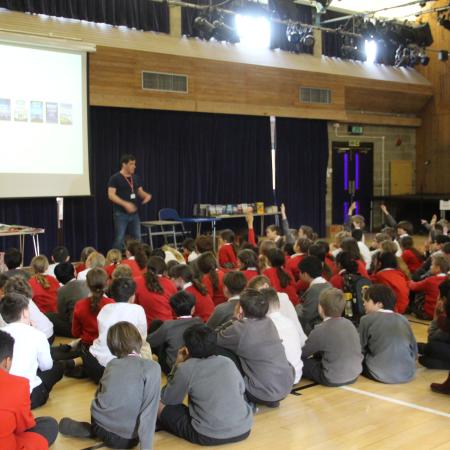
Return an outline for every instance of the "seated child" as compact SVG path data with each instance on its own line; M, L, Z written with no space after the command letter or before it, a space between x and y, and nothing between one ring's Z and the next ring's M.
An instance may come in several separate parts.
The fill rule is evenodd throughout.
M227 300L224 293L223 279L226 271L218 268L216 258L212 252L205 252L196 259L198 270L203 274L202 281L206 288L215 305L226 302Z
M239 295L245 288L247 283L247 279L241 271L233 271L226 274L223 279L224 285L224 292L227 302L217 305L207 323L210 328L214 329L233 319L236 306L239 301Z
M192 317L195 307L195 296L185 291L180 291L172 296L169 301L172 309L178 319L164 321L156 330L148 335L147 339L154 353L158 355L158 360L162 370L166 374L170 372L175 362L178 351L184 344L183 338L183 334L186 329L196 324L203 323L199 317Z
M376 284L369 287L364 293L364 306L366 314L360 319L359 329L362 351L364 356L363 369L363 374L369 378L385 383L405 383L411 381L415 376L417 352L417 346L415 338L407 319L394 311L396 300L393 290L387 286L380 284Z
M0 415L0 448L6 450L46 450L56 439L58 432L58 426L56 420L50 417L42 417L34 418L30 409L29 381L25 378L13 375L9 373L12 364L14 344L14 338L4 331L0 330L0 396L1 400Z
M377 258L376 271L370 278L374 284L382 284L392 289L395 295L396 302L395 304L394 311L401 314L404 314L409 304L409 293L408 280L402 271L398 270L397 259L394 253L386 252L381 252Z
M311 332L315 325L321 322L318 308L319 302L319 296L322 291L331 287L331 286L322 276L322 262L315 256L307 256L299 264L300 279L309 285L309 287L302 296L302 302L296 308L299 319L303 329L307 335Z
M55 277L55 275L54 271L56 266L61 263L65 263L70 262L70 255L68 249L64 246L57 246L52 250L51 259L52 263L49 265L45 273L46 275L50 275Z
M4 321L8 324L2 329L11 335L15 340L14 347L14 357L11 368L10 373L21 377L27 378L29 382L31 402L31 408L33 409L46 403L53 386L63 377L63 370L62 365L58 362L53 362L50 352L50 347L45 335L30 324L29 300L25 296L15 293L5 295L0 304L0 312Z
M401 257L407 266L410 273L413 274L420 269L424 261L424 255L415 248L413 238L408 235L404 235L399 241L400 247L402 251Z
M419 359L420 364L431 369L450 369L450 344L449 340L450 330L450 280L448 279L439 285L439 297L437 303L433 322L430 325L428 343L424 344L419 344L419 352L421 355Z
M17 248L11 247L5 251L4 256L4 263L8 269L4 274L5 276L10 277L20 275L27 280L30 278L30 274L25 270L22 269L22 263L23 261L22 254Z
M421 281L413 282L415 281L409 281L409 287L412 292L423 292L425 297L423 305L418 306L417 314L422 318L429 320L433 319L437 299L439 295L439 286L446 280L450 265L448 259L441 254L436 254L431 257L431 275Z
M116 357L109 362L106 368L95 397L91 405L91 423L75 421L69 418L63 418L59 424L59 431L63 434L81 438L98 438L108 447L119 449L130 449L140 443L141 449L152 449L156 421L160 396L160 370L158 364L151 360L143 359L139 353L143 343L140 333L134 325L128 322L119 322L109 328L107 338L107 344L111 354Z
M94 341L88 352L83 354L83 364L86 374L97 384L102 377L106 366L114 357L109 350L107 343L107 336L109 328L120 321L125 321L131 323L138 329L145 347L141 349L139 353L144 357L151 360L151 350L146 342L147 334L147 323L145 313L141 306L134 304L136 283L130 278L120 278L114 280L110 289L110 294L115 302L104 306L100 311L97 317L99 335Z
M50 275L46 275L45 273L49 266L47 258L42 255L34 257L31 262L31 266L33 270L33 275L29 280L30 285L33 293L32 299L38 307L43 313L52 312L56 312L57 308L57 291L60 286L56 278Z
M91 269L99 268L104 269L106 262L104 255L98 252L94 251L94 252L90 253L86 260L85 266L86 268L82 271L77 274L77 280L87 280L87 275Z
M225 350L224 354L229 355L241 367L246 387L246 396L249 401L272 407L278 407L281 400L289 394L294 382L295 375L293 367L289 364L280 338L274 324L266 315L270 306L267 300L260 292L253 289L246 289L241 293L239 302L240 307L238 320L233 321L231 325L220 330L218 334L217 344Z
M237 256L237 246L235 243L235 235L233 231L229 229L227 229L220 232L219 239L219 247L218 258L219 264L222 268L229 269L234 269L239 267Z
M283 315L280 311L280 302L276 291L272 288L267 288L260 291L267 299L269 303L269 309L267 316L273 321L283 345L287 359L295 371L295 376L294 383L298 383L301 380L303 363L301 357L301 349L304 345L307 338L300 326L300 333L290 319Z
M312 243L309 239L303 237L298 239L297 240L294 246L295 253L292 255L290 257L286 264L286 270L290 272L293 276L295 281L298 281L300 276L299 271L298 265L308 253L308 250Z
M259 275L260 270L259 272L258 256L256 252L250 249L243 249L238 252L238 258L240 266L240 270L244 275L248 281Z
M324 322L315 327L310 334L302 351L304 365L303 370L303 376L317 383L327 386L341 386L355 382L362 369L362 357L360 341L357 330L350 321L342 316L345 306L345 301L342 291L334 287L321 292L319 300L319 313Z
M59 336L73 337L71 332L73 313L76 302L81 299L86 298L89 294L89 289L85 280L77 280L75 277L75 271L73 265L69 262L64 262L57 265L54 269L54 273L57 279L62 285L57 291L57 312L47 314L48 318L52 321L55 330L55 334Z
M249 436L252 424L252 409L245 399L245 384L236 367L231 360L225 357L215 355L217 338L215 332L203 324L196 324L184 331L183 337L185 345L179 351L173 371L169 377L167 385L163 389L161 395L161 403L158 414L158 423L161 428L192 443L211 446L241 441ZM182 404L186 395L188 395L188 407Z

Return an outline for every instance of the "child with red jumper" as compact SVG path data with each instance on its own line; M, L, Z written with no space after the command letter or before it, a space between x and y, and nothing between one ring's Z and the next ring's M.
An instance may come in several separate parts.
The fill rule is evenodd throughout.
M422 266L424 259L423 254L420 253L414 246L413 238L408 235L404 235L399 241L400 247L402 251L401 257L407 266L410 273L413 274Z
M194 295L196 299L194 317L200 317L205 324L214 310L215 306L206 288L195 276L190 266L179 264L181 265L174 266L170 271L170 276L175 283L176 287Z
M283 269L284 259L284 254L282 250L276 248L268 251L267 256L270 266L268 269L264 270L263 274L269 279L273 288L278 292L283 292L287 294L294 306L298 304L299 300L293 276Z
M218 268L216 258L212 252L206 252L199 256L197 260L197 267L203 275L202 282L206 288L215 305L226 302L227 298L224 294L223 278L226 272L223 270Z
M249 281L259 275L260 273L257 254L251 249L245 249L238 252L238 258L240 265L240 270L244 275L248 281Z
M307 257L309 247L312 245L312 241L306 238L299 238L294 245L294 249L295 253L291 255L286 265L286 270L290 272L294 276L295 281L299 281L299 270L298 265L306 255Z
M34 302L43 313L52 312L57 312L57 290L59 289L60 285L56 278L50 275L44 275L49 266L47 258L40 254L32 259L31 264L34 274L29 281L33 294L32 298Z
M219 265L224 268L229 269L235 269L239 267L239 264L237 258L237 250L235 242L235 233L231 230L228 229L221 232L219 238L219 247L218 257Z
M391 288L395 294L396 300L394 311L400 314L404 314L409 304L409 293L408 280L402 271L398 270L397 259L393 253L383 252L377 257L377 270L371 277L372 282L376 284L382 284Z
M449 263L446 257L442 255L437 254L432 256L431 261L431 269L430 267L431 276L417 282L409 281L409 287L412 292L424 292L425 296L425 302L423 308L425 314L430 321L433 318L437 299L439 295L439 286L448 278Z

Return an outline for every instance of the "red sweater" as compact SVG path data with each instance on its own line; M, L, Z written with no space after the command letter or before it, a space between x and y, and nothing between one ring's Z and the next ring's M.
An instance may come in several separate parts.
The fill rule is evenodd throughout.
M0 448L6 450L48 450L48 444L46 440L42 435L32 432L27 431L35 426L36 423L31 411L29 381L25 378L12 375L0 368L0 397L1 401L0 414Z
M425 292L425 299L424 310L427 315L431 318L433 318L437 299L439 295L439 287L441 283L445 281L447 277L446 274L440 274L434 275L417 282L409 281L409 287L411 291L416 292Z
M233 268L238 268L239 266L238 260L232 244L226 243L220 247L218 254L219 265L228 269Z
M98 337L98 329L97 316L102 307L111 303L115 303L114 299L104 297L100 300L98 309L95 313L91 309L91 298L86 298L78 301L75 305L72 324L72 335L77 338L81 338L81 343L88 345L92 345L93 341Z
M296 286L293 278L290 273L286 272L290 279L290 283L286 287L282 288L278 276L276 268L270 268L264 270L263 274L269 279L272 286L277 292L283 292L287 294L293 305L297 305L299 302L298 293L297 295Z
M111 264L107 266L104 267L105 272L107 273L109 278L112 278L112 274L119 264L121 264L122 263L119 263L115 264Z
M194 295L196 300L194 317L199 317L206 323L214 310L215 306L209 294L204 295L197 289L192 285L185 288L185 291L190 293Z
M246 277L247 281L249 281L255 277L258 276L258 272L257 269L247 269L241 271L244 275Z
M412 274L418 270L422 265L423 261L411 250L407 249L402 252L402 253L401 257L407 266L411 274Z
M332 286L338 289L343 290L344 286L343 273L345 273L345 270L344 272L340 272L332 276L330 280L329 281Z
M75 267L76 276L81 272L85 270L86 268L86 267L85 263L81 262Z
M120 264L122 264L126 265L130 267L132 271L132 276L133 278L142 275L143 272L138 265L135 260L129 259L123 259Z
M362 276L366 278L369 278L369 275L366 268L365 262L359 259L357 260L356 260L358 267L358 273Z
M404 273L397 269L385 269L373 274L371 277L372 282L378 284L382 284L389 287L394 291L396 298L396 303L394 311L401 314L404 314L409 304L409 293L408 280Z
M171 320L174 318L174 314L169 302L169 297L174 294L167 292L164 288L163 283L159 282L164 292L161 294L151 291L147 288L145 278L141 276L135 278L136 286L135 303L141 305L145 312L147 320L147 326L149 327L152 321L156 319L164 321L167 320Z
M285 266L287 271L289 271L292 275L297 282L299 279L299 270L298 266L299 264L303 259L306 255L304 254L295 254L290 257Z
M59 289L60 285L56 278L52 276L48 275L44 275L45 279L47 280L50 285L48 289L44 289L34 276L30 278L29 283L32 289L32 298L40 310L40 311L44 313L51 312L57 312L57 290Z
M215 305L228 301L224 294L223 289L224 285L223 284L223 280L225 273L223 270L219 269L217 272L218 280L218 289L214 290L211 278L209 274L205 274L203 278L202 277L202 282L205 286L207 290L209 295L212 299Z

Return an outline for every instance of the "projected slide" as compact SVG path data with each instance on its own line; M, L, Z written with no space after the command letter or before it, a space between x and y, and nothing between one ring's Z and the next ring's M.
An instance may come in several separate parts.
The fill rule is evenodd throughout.
M0 197L21 197L73 195L89 195L89 183L87 137L87 114L85 54L51 49L19 46L0 42L0 188ZM7 175L14 175L15 191L11 190L6 184L13 179ZM30 185L30 189L24 189L23 184Z

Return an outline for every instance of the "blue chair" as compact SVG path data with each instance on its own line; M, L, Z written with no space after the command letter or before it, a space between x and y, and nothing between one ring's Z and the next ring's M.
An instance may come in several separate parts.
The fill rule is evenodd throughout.
M177 210L172 208L161 208L158 213L158 217L160 221L171 221L180 222L181 231L176 231L175 235L182 236L183 240L188 234L189 236L190 232L185 230L183 219L180 217ZM162 230L164 226L161 226Z

